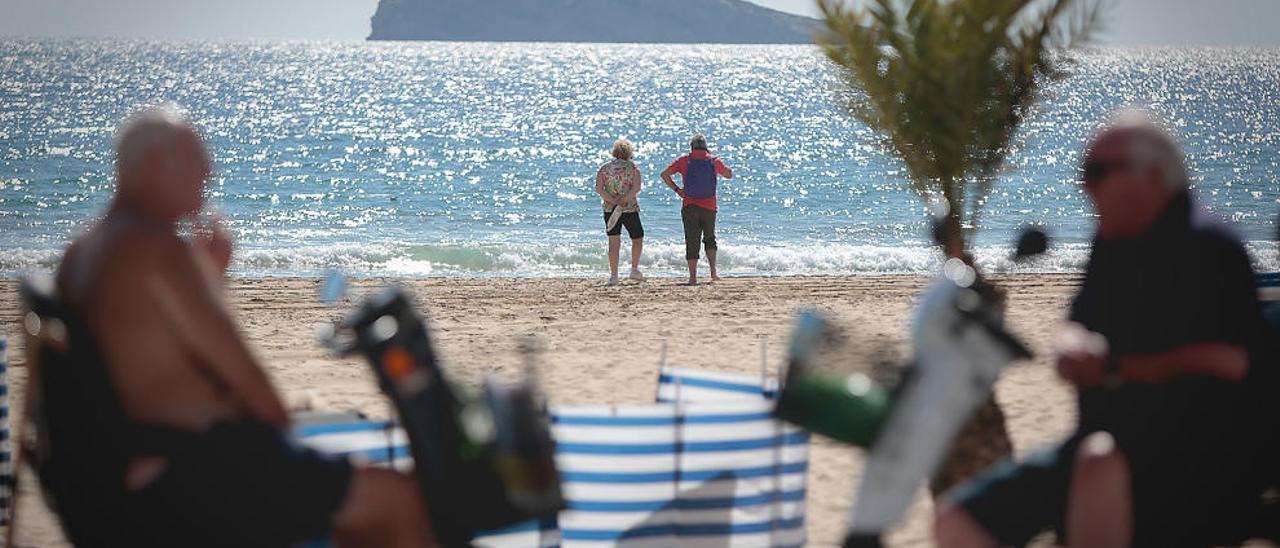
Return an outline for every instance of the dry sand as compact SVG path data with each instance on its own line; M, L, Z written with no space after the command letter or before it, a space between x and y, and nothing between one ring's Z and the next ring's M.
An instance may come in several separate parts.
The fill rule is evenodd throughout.
M817 277L731 278L710 286L679 287L674 279L655 279L608 289L595 279L440 279L407 281L432 321L433 335L451 373L467 382L491 373L515 373L523 361L516 349L521 335L536 334L543 342L542 381L553 403L638 403L652 401L662 341L668 341L670 363L718 370L759 373L759 341L767 340L771 366L780 364L793 313L803 307L818 306L854 332L868 360L882 361L906 354L904 335L909 310L925 279L908 276L885 277ZM270 278L232 280L228 300L277 385L291 400L310 399L321 409L358 409L377 417L389 412L364 364L354 359L334 360L314 342L314 325L341 314L317 303L317 280ZM1028 275L1001 279L1010 296L1009 325L1037 352L1037 359L1009 369L996 387L1019 455L1064 435L1075 423L1075 407L1071 390L1057 380L1048 361L1050 333L1061 318L1077 278L1063 275ZM808 500L809 537L816 546L837 543L862 463L858 451L819 439L813 445ZM21 545L55 546L63 544L52 519L29 480L23 484L18 538ZM19 399L25 378L14 280L0 280L0 325L11 342L11 392ZM893 546L929 546L930 503L921 495L905 524L891 536ZM371 280L355 284L358 295L383 283Z

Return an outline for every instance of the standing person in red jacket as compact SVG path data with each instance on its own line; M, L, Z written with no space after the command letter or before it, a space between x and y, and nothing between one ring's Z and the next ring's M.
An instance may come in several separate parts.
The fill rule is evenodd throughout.
M718 158L709 153L706 138L699 134L691 138L691 152L675 160L661 175L666 185L682 198L682 220L684 229L689 276L688 285L697 285L697 265L699 258L699 241L705 248L710 268L711 280L719 281L716 265L717 243L715 233L715 225L718 208L716 194L718 178L733 179L733 171ZM678 173L682 176L683 188L675 183L672 176Z

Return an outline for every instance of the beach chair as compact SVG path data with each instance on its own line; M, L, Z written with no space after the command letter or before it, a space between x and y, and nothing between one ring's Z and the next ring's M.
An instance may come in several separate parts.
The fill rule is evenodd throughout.
M100 363L100 357L79 318L61 302L50 277L23 278L20 287L25 338L27 381L22 418L18 425L15 473L25 464L34 470L44 493L44 500L56 517L65 537L77 546L128 546L136 543L135 533L121 516L125 492L106 478L122 476L126 460L115 448L120 445L120 432L128 432L127 422ZM16 491L10 505L7 545L11 547L19 504Z

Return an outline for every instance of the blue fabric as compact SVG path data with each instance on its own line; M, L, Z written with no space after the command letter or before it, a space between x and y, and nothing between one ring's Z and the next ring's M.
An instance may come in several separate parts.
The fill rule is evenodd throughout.
M710 198L716 195L717 177L715 170L715 158L709 156L705 158L690 158L683 177L685 196L689 198Z

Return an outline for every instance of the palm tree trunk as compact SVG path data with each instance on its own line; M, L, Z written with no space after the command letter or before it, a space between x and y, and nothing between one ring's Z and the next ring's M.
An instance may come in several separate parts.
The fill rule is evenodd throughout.
M930 481L930 489L933 497L937 498L949 490L973 478L991 466L1012 455L1013 449L1008 433L1004 414L993 394L962 428L943 463Z
M944 461L930 482L930 490L935 498L972 478L996 463L1012 455L1013 449L1004 414L993 393L961 429ZM972 264L972 258L966 249L960 216L956 214L957 208L953 206L944 221L943 230L943 248L947 257L958 258ZM1001 297L1001 308L1005 303Z

